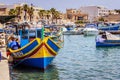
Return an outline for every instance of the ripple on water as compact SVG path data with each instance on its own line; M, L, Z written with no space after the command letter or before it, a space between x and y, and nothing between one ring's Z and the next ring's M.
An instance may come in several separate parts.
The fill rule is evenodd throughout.
M96 48L95 45L95 37L85 37L81 35L72 35L70 36L64 36L64 46L59 52L59 53L53 61L54 62L50 65L52 66L48 68L45 73L38 70L30 69L27 71L24 69L13 69L13 73L15 73L11 75L14 75L18 78L13 80L28 80L26 79L33 80L119 80L120 78L120 47L104 48Z

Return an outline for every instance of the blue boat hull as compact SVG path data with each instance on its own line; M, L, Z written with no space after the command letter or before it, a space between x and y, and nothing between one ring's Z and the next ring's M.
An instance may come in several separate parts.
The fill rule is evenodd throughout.
M104 40L103 42L97 41L96 43L96 47L109 47L116 46L120 46L120 40Z
M111 27L102 27L97 29L102 30L106 30L104 31L113 30L119 30L119 26L113 26Z
M55 57L48 57L44 58L35 58L25 59L18 62L17 63L27 66L34 67L35 68L46 69L47 68L50 63L51 65L51 63Z
M96 47L111 47L116 46L120 46L120 44L107 43L96 42Z

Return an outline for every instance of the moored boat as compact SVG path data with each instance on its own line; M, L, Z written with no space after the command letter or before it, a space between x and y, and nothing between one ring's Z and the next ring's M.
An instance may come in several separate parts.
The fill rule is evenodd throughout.
M116 46L120 46L120 37L117 36L107 32L104 33L104 34L96 37L96 47L109 47Z
M97 29L95 24L87 24L85 28L83 30L83 34L86 36L98 35L99 32L98 29Z
M43 29L35 28L33 29L26 29L23 31L24 30L19 30L20 42L20 44L21 48L14 50L11 48L8 49L9 51L10 56L14 57L13 58L13 62L15 63L15 67L17 65L23 65L39 68L44 69L48 68L47 67L53 60L58 53L58 52L61 47L60 45L59 45L53 40L48 36L49 37L44 37L43 39L42 30Z
M111 31L114 30L116 30L114 31L119 30L120 24L110 24L106 23L105 25L100 25L99 23L98 28L100 30L107 31Z

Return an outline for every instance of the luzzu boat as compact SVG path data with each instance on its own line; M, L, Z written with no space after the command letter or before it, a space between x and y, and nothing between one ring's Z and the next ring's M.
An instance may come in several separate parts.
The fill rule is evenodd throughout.
M32 30L27 29L29 30L24 30L24 33L21 29L19 32L20 38L20 42L21 48L17 49L18 50L13 50L10 48L9 47L9 52L10 52L13 58L13 60L15 63L15 65L23 65L39 68L44 69L48 68L47 67L52 61L58 53L58 52L61 47L50 38L49 36L42 39L41 38L41 33L42 35L41 31L42 33L41 29L30 29Z
M105 35L99 36L96 37L96 47L109 47L116 46L120 46L120 37L117 36L107 32L105 32Z

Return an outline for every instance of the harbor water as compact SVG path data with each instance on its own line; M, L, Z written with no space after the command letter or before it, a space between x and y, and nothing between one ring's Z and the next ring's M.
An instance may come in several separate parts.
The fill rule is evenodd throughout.
M95 43L95 37L93 36L86 36L86 37L82 35L65 35L64 38L64 47L60 50L58 55L56 57L51 64L44 72L38 69L31 68L27 67L18 67L11 69L11 80L120 80L120 47L102 47L96 48Z

